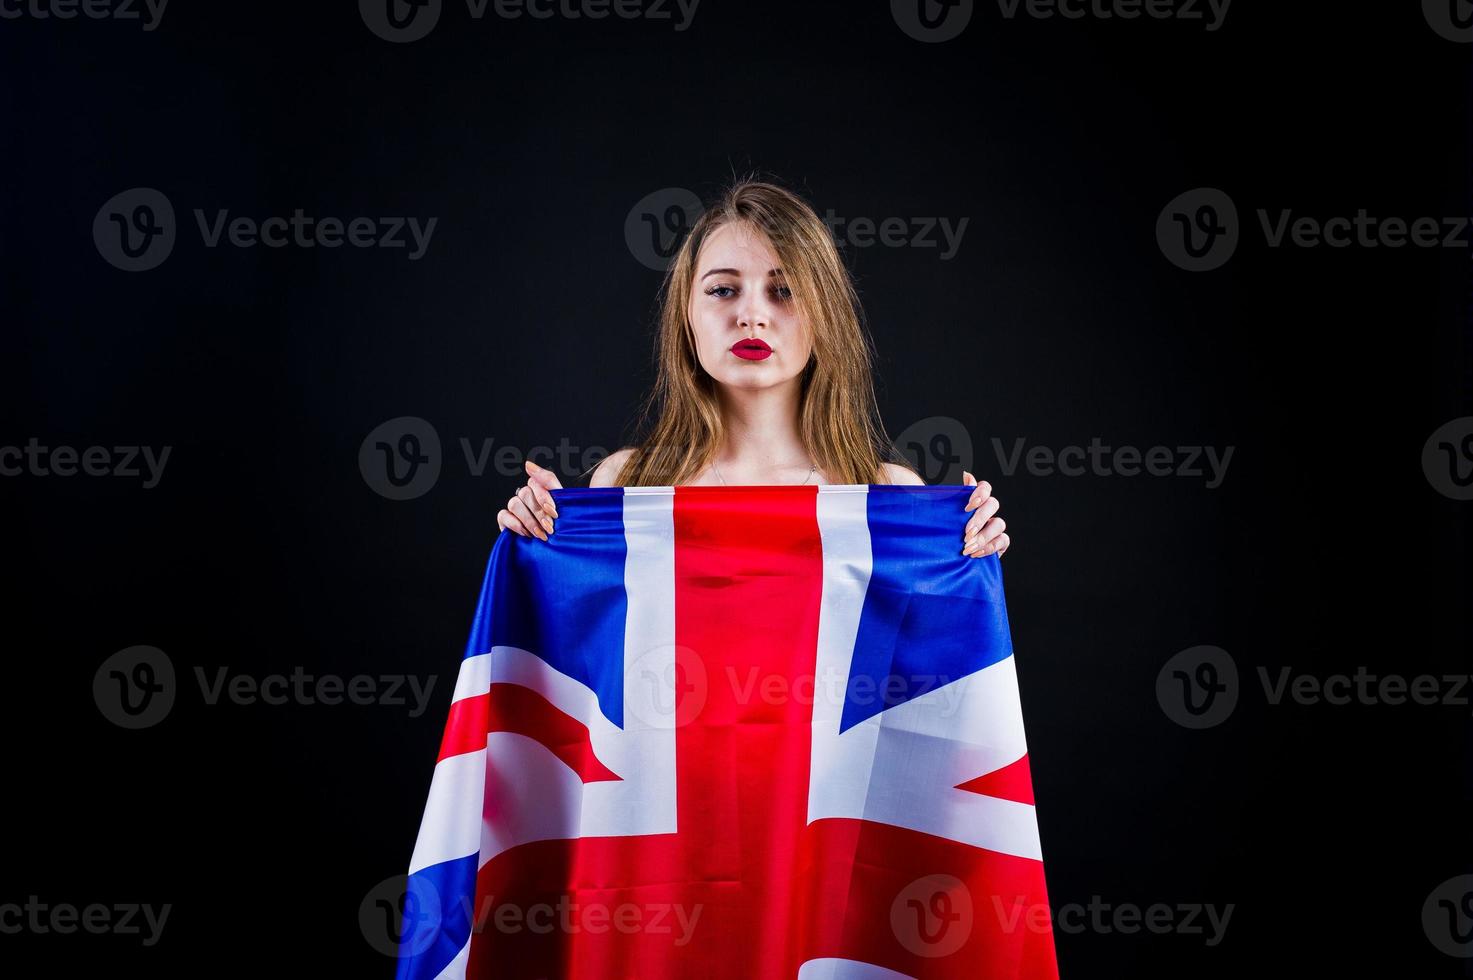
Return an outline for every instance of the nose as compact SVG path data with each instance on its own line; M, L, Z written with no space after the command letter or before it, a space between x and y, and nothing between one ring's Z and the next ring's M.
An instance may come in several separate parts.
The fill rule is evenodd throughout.
M765 329L769 324L769 317L766 310L754 305L749 304L737 313L737 325L743 329L752 329L758 327Z

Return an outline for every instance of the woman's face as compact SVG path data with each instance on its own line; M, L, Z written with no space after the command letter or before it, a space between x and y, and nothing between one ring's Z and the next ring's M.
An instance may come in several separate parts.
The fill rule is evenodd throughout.
M737 388L765 388L785 383L801 374L810 356L811 339L777 259L762 233L740 222L724 225L705 239L699 253L689 299L690 318L701 365L717 382Z

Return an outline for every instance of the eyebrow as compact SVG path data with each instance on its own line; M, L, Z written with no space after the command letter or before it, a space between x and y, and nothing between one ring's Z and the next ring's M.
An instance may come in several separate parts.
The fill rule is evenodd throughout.
M740 270L732 268L719 268L710 270L701 277L702 280L711 276L720 274L733 275L740 278L741 274ZM768 274L768 278L775 278L783 276L782 270L778 268L772 268Z

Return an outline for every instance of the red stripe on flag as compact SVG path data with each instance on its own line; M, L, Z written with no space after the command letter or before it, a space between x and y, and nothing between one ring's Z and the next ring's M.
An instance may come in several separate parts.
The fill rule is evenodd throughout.
M588 728L576 719L557 708L535 691L515 684L494 683L487 694L463 698L452 703L437 761L455 755L486 749L486 735L491 732L511 732L536 740L577 773L585 783L621 779L596 758Z
M799 854L806 820L811 758L812 693L823 582L823 555L815 486L807 493L788 487L677 490L674 510L675 546L677 678L684 682L676 697L701 701L692 721L677 727L677 790L681 873L687 880L721 884L726 908L707 926L711 936L700 961L721 960L723 974L753 977L796 977L800 961ZM677 706L677 724L686 717Z
M980 794L1033 805L1035 801L1033 793L1031 774L1028 758L1026 752L1021 758L1002 768L959 784L956 788Z
M596 758L588 728L580 721L557 708L539 693L520 685L505 683L493 683L490 688L491 707L487 732L510 732L526 736L539 742L576 772L585 783L621 779Z
M489 704L489 696L484 694L460 699L452 702L447 719L437 762L449 757L474 751L484 751L486 744L487 721Z

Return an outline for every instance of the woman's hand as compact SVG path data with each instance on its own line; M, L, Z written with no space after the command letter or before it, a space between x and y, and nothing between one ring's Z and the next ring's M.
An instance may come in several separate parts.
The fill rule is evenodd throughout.
M561 488L561 483L554 473L526 459L524 465L529 477L527 484L519 489L508 501L507 507L497 512L498 527L526 536L535 536L545 541L553 530L555 520L559 515L549 490Z
M963 554L973 557L982 557L995 552L1000 558L1010 545L1010 539L1004 530L1006 525L1002 518L995 516L1001 504L991 493L991 485L984 480L980 485L973 475L964 471L963 478L964 485L976 487L965 508L966 511L977 510L965 527Z

